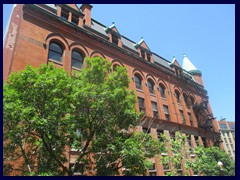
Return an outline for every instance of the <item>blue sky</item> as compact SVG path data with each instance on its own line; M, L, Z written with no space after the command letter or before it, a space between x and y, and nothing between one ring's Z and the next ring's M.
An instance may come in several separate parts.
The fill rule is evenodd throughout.
M158 4L107 4L90 4L93 6L92 11L92 18L109 27L114 21L119 33L136 42L140 41L142 36L152 52L153 51L171 62L174 55L182 66L183 51L191 61L202 73L205 88L208 92L210 102L214 115L218 120L222 117L226 118L230 121L235 121L235 5L229 4L208 4L194 5L180 4L176 5ZM12 5L3 5L3 30L4 32L12 9Z

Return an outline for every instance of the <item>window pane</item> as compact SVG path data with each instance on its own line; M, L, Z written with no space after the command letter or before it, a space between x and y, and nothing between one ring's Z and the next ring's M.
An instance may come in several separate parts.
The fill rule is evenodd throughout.
M136 74L134 77L136 88L141 90L142 89L141 84L141 80Z
M157 103L156 102L152 102L152 108L153 110L157 110Z
M74 67L80 69L81 69L82 65L82 62L74 59L72 59L72 67Z
M84 60L83 59L82 55L78 52L77 51L73 51L72 54L72 58L77 59L80 61Z
M159 89L160 93L162 98L165 98L165 88L161 85L160 84Z
M164 107L164 111L167 115L169 113L168 110L168 106L165 106L164 104L163 109Z
M154 86L152 82L150 81L148 81L148 85L149 91L151 94L154 94Z
M55 43L51 43L50 46L50 51L54 51L60 53L58 54L62 54L62 52L63 52L61 47L57 44Z
M50 59L60 62L62 62L62 55L58 53L50 51L49 50L49 54L48 59Z

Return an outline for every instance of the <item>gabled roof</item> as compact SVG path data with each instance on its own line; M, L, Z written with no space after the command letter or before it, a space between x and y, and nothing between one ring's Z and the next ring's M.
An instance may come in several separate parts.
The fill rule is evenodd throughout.
M143 38L143 36L140 41L136 44L135 45L136 49L137 48L140 46L150 51L150 49L147 45Z
M171 63L169 64L170 66L174 64L175 66L180 67L181 67L176 58L175 57L174 55L173 58L173 59Z
M116 27L114 21L111 26L107 27L105 31L108 32L109 30L113 31L118 34L120 34L117 28Z

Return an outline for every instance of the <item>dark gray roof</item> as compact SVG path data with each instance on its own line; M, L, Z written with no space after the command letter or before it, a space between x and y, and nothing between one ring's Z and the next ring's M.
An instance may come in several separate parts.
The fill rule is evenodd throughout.
M108 36L106 32L105 31L106 27L103 25L92 19L92 23L91 28L96 31L106 36Z
M123 36L121 38L123 45L127 47L132 50L137 52L137 50L134 45L136 44Z
M172 69L169 64L171 63L161 57L153 53L152 56L154 60L154 62L156 62L161 65L171 70L172 70Z
M54 9L57 10L57 9L55 5L56 4L45 4L45 5Z

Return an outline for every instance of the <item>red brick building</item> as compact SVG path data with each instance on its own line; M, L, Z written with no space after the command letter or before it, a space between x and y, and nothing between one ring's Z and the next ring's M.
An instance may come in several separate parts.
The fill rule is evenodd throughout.
M181 67L175 57L171 62L150 50L146 42L142 39L138 42L134 42L120 33L115 25L106 26L91 18L92 5L84 4L79 8L74 4L17 4L14 8L10 21L8 30L5 38L3 50L3 64L4 62L3 77L6 81L10 73L24 69L29 64L35 67L52 62L58 67L63 68L70 74L74 71L79 71L84 65L84 58L98 56L109 60L113 66L118 65L127 67L129 78L131 79L130 88L135 91L138 99L136 106L140 111L144 111L146 115L144 123L138 129L145 131L148 126L153 137L158 138L158 134L163 132L168 136L176 131L180 131L184 134L190 135L189 144L192 147L196 146L197 141L206 146L218 145L220 136L217 124L208 101L208 96L203 84L201 73L184 54L183 66ZM151 159L155 165L151 171L150 175L162 175L170 169L160 164L159 158Z

